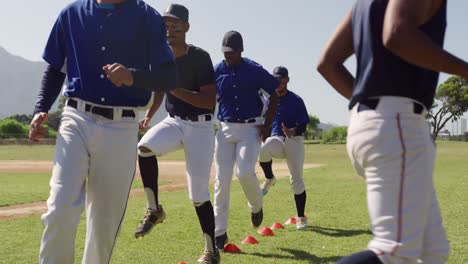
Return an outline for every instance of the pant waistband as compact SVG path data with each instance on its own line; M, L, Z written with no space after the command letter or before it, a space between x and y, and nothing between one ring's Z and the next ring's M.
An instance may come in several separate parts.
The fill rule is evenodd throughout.
M172 118L177 118L183 120L196 122L205 121L211 121L213 118L212 114L191 115L180 116L178 115L170 114L168 115Z
M121 115L119 116L115 114L116 110L116 108L112 107L107 107L99 106L84 102L83 101L81 105L77 100L69 98L66 102L66 106L68 106L84 112L88 112L97 115L101 116L110 120L114 120L118 117L125 117L135 118L136 114L134 110L124 109L121 111Z
M249 119L229 119L221 120L219 121L230 123L254 123L258 120L256 118L253 118Z
M374 110L386 112L390 109L403 112L412 112L419 115L424 113L426 110L423 104L408 98L400 97L383 96L379 98L372 98L364 99L360 100L358 105L357 112L360 112L368 110Z

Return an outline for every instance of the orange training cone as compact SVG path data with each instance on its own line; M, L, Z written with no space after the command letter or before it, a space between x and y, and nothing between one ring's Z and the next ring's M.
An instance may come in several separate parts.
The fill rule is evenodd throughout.
M296 224L296 217L292 217L288 219L285 223L287 225L292 224Z
M265 227L258 231L259 234L263 236L274 236L274 234L272 230L268 227Z
M271 227L271 229L275 230L276 229L284 229L285 228L282 224L278 223L274 223Z
M179 264L188 264L185 262L179 262Z
M229 253L240 253L241 251L242 250L235 245L235 244L230 243L226 245L225 244L224 251L224 252Z
M243 244L258 244L259 242L252 236L248 236L243 240L240 242Z

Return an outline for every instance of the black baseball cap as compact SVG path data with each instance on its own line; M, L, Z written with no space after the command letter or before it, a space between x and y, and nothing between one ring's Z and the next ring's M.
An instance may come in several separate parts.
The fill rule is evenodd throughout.
M286 67L282 66L278 66L274 68L273 72L273 76L277 78L285 78L289 77L288 71Z
M244 50L243 45L243 41L242 37L240 33L236 31L228 31L224 36L222 44L222 51L225 52L242 51Z
M184 6L179 4L170 4L163 14L163 17L170 17L174 18L179 19L185 22L188 22L189 18L189 13L188 9Z

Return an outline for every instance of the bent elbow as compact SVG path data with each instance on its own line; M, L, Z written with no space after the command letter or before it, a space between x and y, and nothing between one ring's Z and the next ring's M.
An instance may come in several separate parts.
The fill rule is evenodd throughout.
M404 33L404 28L402 25L394 24L395 25L385 26L382 35L382 42L384 47L389 50L394 52L395 51L399 50L401 46L401 40Z

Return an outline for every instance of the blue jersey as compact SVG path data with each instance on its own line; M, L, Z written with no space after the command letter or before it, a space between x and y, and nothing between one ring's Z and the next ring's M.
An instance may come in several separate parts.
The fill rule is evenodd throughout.
M388 0L358 0L355 5L352 11L352 22L354 49L357 59L357 69L352 98L350 104L350 109L361 100L381 96L397 96L411 98L424 104L428 110L431 108L438 81L439 73L416 66L405 61L392 53L383 46L382 35L384 18L388 2ZM446 24L446 0L442 6L426 24L420 26L420 29L439 46L443 46Z
M149 70L174 59L171 51L166 41L166 31L164 22L158 12L141 0L129 0L117 5L98 5L95 0L78 0L67 7L62 11L56 21L49 38L43 56L44 60L54 68L61 70L65 65L68 83L64 95L68 97L75 97L97 104L113 106L144 106L148 104L151 92L140 87L116 87L108 80L102 67L108 64L119 63L129 68Z
M238 65L232 67L227 65L222 61L215 66L215 74L217 90L217 100L219 104L218 109L218 119L222 121L227 120L247 120L253 118L261 117L264 106L264 100L262 100L262 94L268 96L274 93L279 84L278 80L267 71L260 65L253 61L247 58L242 58L242 62Z
M308 124L310 121L306 107L301 97L290 91L288 91L286 95L279 97L279 105L277 114L273 122L272 127L272 136L285 136L282 130L282 122L288 128L294 128Z

